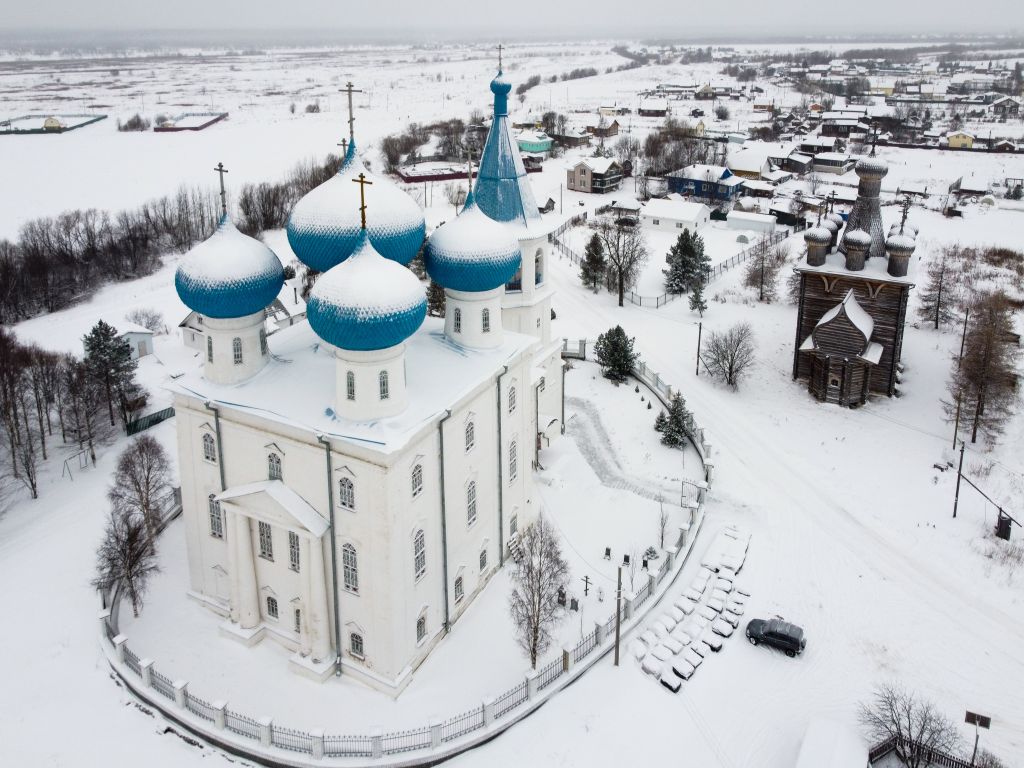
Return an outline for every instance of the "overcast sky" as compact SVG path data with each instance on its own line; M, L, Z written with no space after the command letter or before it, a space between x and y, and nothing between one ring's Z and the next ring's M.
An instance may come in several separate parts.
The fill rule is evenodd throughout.
M987 31L1011 33L1024 31L1024 0L855 0L848 2L797 0L726 0L720 3L697 0L548 0L544 2L513 2L490 0L381 0L354 3L349 0L81 0L0 0L0 29L24 28L137 29L296 29L352 31L369 29L378 30L467 33L536 32L547 36L560 33L638 33L691 38L702 35L811 34L822 37L853 32L867 32L896 34Z

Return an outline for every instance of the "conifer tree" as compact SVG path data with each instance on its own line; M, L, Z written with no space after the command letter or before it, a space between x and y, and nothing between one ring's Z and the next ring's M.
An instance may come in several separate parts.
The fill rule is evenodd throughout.
M442 286L430 279L427 292L427 306L429 316L445 318L445 292Z
M668 269L662 271L665 276L665 291L670 294L683 294L689 289L692 276L694 250L690 233L688 229L684 229L670 249L666 257Z
M607 264L604 253L604 248L600 237L595 233L586 246L580 276L584 285L597 293L605 279L607 271Z
M926 272L927 276L925 284L919 295L918 315L923 321L931 323L936 330L942 325L947 325L958 319L956 308L961 296L961 273L958 267L958 261L965 264L977 257L970 253L964 253L958 245L940 249L929 261Z
M631 374L639 355L633 349L634 339L627 336L625 332L621 326L616 326L603 334L600 334L595 345L595 352L604 376L616 382L622 382Z
M693 420L692 415L686 407L685 402L680 393L676 392L673 396L662 432L662 443L670 447L680 448L684 446L688 436L693 432Z
M667 419L666 415L664 411L659 411L659 413L656 417L654 424L655 431L660 432L664 432L666 428L667 424Z
M703 317L703 312L707 310L708 306L704 297L704 285L702 280L696 283L693 288L690 295L689 304L691 311L697 311L700 317Z
M108 407L110 425L115 424L114 407L116 402L121 418L126 422L128 418L129 402L138 392L138 386L135 380L137 360L133 359L130 342L120 336L116 328L100 320L84 338L85 356L85 363L90 376L103 387Z

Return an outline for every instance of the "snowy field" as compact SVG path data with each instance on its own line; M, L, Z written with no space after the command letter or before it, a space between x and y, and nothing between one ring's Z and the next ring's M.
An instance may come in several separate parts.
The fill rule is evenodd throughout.
M734 638L674 697L627 659L616 669L609 658L500 739L452 761L455 766L684 764L714 768L785 768L793 764L804 727L816 715L854 723L856 705L876 684L897 679L929 697L955 722L966 708L994 716L981 742L1012 763L1024 754L1024 657L1024 574L991 558L994 509L969 489L962 490L958 519L951 519L955 475L934 468L950 458L951 427L944 422L940 403L958 335L910 326L905 336L902 396L850 411L815 403L791 377L794 307L751 303L733 270L710 284L703 333L748 320L757 333L758 365L737 393L694 373L698 317L680 300L661 308L616 307L613 295L585 291L569 262L554 259L547 276L555 288L553 334L590 340L616 323L623 325L647 363L681 391L715 443L716 474L704 537L732 523L753 533L743 581L751 593L744 619L778 613L806 628L809 646L795 660ZM120 208L173 191L180 183L213 185L216 161L231 167L230 184L275 178L301 158L326 155L345 132L338 89L350 78L362 89L356 130L364 147L403 125L487 108L493 64L489 46L470 49L283 52L247 57L132 60L70 72L49 61L3 70L5 112L12 115L97 105L113 119L59 136L0 137L0 167L19 182L0 191L0 237L13 237L24 220L74 207ZM105 514L104 492L123 439L99 450L99 465L63 478L61 452L44 466L38 502L17 496L0 516L0 609L11 622L0 644L6 695L0 698L0 764L135 766L141 754L153 768L230 764L218 752L179 740L114 684L98 644L97 603L89 584ZM599 559L604 547L653 544L657 504L601 483L571 437L545 452L542 495L573 547L574 578L592 572L608 593L612 564ZM148 278L106 289L87 303L18 325L17 334L52 349L80 351L80 337L99 316L116 319L137 305L158 308L172 330L140 372L152 393L171 372L195 362L178 350L175 326L184 313L171 282L177 255L169 254L164 268ZM505 575L500 575L414 682L398 727L455 700L470 704L520 674L524 667L505 637L504 669L453 684L435 671L464 649L468 669L480 669L481 653L461 630L475 625L499 638ZM622 472L666 485L695 466L689 454L659 454L649 412L631 387L614 388L579 365L566 377L570 395L590 404L625 395L629 404L598 410ZM535 88L517 111L521 115L635 102L637 91L666 80L728 81L711 65L652 67ZM921 277L927 258L946 242L1020 246L1024 212L973 208L960 220L914 209L910 217L921 229L914 268ZM947 185L965 172L967 159L984 174L1024 176L1020 158L885 148L891 170L885 189L904 179ZM1024 491L1024 415L1016 415L996 449L969 448L964 469L1013 511ZM622 64L607 43L514 46L510 79ZM202 132L118 134L115 118L216 108L231 112L230 119ZM184 599L179 557L157 580L152 605L209 634L213 618ZM186 678L205 661L152 630L152 655ZM556 160L530 179L538 199L558 198L565 167ZM194 690L232 697L241 681L199 668ZM265 661L272 681L284 676L285 653L266 643L237 663ZM564 215L602 201L564 192ZM439 193L427 216L431 226L452 213ZM700 566L692 561L664 602L677 598ZM309 703L288 701L294 726L324 726L323 720L296 722ZM163 546L163 558L182 552L172 527ZM172 447L173 420L150 432ZM289 262L282 233L268 233L268 242ZM246 692L282 709L251 681ZM605 606L584 605L584 619L609 612ZM384 705L366 710L366 721L389 715ZM624 508L641 518L619 528ZM148 615L127 634L144 637ZM321 114L302 111L319 98ZM778 93L783 102L796 103L798 94Z

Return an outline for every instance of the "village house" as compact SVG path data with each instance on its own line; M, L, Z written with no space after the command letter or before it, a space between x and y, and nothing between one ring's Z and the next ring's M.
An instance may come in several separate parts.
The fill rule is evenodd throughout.
M667 99L645 99L640 102L637 115L645 117L666 117L670 112L667 101Z
M591 134L576 128L566 128L564 133L553 133L549 134L554 143L565 148L573 148L583 146L590 146Z
M550 151L553 141L543 130L524 130L518 134L516 138L519 149L523 152L538 154L544 154Z
M595 137L600 138L606 138L618 135L620 126L617 120L613 120L610 124L602 125L600 121L596 126L588 126L586 130Z
M622 169L618 162L611 158L584 158L567 170L567 189L574 191L588 193L605 193L618 189L622 179Z
M743 179L736 176L726 167L701 164L696 164L667 174L666 179L669 191L693 196L715 202L731 202L743 193Z
M1005 96L993 102L990 107L993 114L1001 118L1017 118L1020 114L1020 101L1014 97Z
M961 131L956 131L947 134L945 138L950 149L972 149L975 142L975 137L971 134Z
M663 231L679 231L688 230L694 234L710 222L710 208L706 205L700 203L665 199L651 199L640 209L640 219L644 226Z

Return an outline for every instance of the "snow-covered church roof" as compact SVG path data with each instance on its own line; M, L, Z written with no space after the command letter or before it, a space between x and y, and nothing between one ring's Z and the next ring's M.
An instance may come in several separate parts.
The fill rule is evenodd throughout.
M295 205L287 225L288 242L298 258L309 267L324 272L347 259L355 250L360 237L359 188L355 182L362 173L373 186L374 218L367 228L370 241L382 256L405 265L414 258L422 245L425 233L424 215L419 205L393 182L370 173L356 153L356 146L353 140L348 146L345 158L338 173L308 193Z
M471 292L488 291L502 286L511 279L519 268L522 258L519 243L508 227L492 219L481 210L471 192L462 211L454 220L447 222L433 232L428 240L425 253L425 262L428 273L435 282L449 289Z
M311 292L307 305L307 317L312 328L321 339L341 349L360 351L385 349L401 343L420 327L426 314L426 297L422 284L408 268L384 257L375 249L369 237L367 229L358 231L355 252L344 261L320 276Z
M240 232L235 226L228 215L224 214L214 234L183 257L176 271L175 284L178 294L184 304L194 311L211 318L237 318L256 313L270 305L281 289L284 279L282 264L272 250L261 242Z

